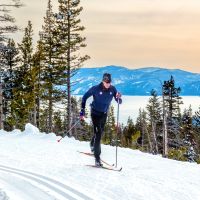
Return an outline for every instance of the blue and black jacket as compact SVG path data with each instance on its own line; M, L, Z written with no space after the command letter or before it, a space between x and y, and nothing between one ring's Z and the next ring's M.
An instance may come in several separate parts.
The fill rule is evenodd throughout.
M107 90L103 85L103 83L99 83L101 84L92 87L85 93L82 99L82 109L85 109L86 102L89 97L93 96L93 101L91 104L91 112L96 114L107 113L111 102L113 98L114 97L117 102L118 100L116 97L117 91L115 87L111 85ZM120 97L119 101L120 105L122 103L122 99Z

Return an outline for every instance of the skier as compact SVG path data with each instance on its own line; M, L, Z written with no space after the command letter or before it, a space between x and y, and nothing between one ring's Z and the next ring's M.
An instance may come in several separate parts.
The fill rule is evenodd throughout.
M83 95L82 100L80 116L80 119L83 120L85 115L85 108L86 102L89 97L93 96L93 102L90 104L91 108L91 117L93 125L93 128L94 134L90 142L90 147L92 152L94 152L95 160L95 164L98 168L99 167L103 166L101 162L100 156L101 152L101 136L102 136L107 117L107 113L109 109L110 104L113 98L114 97L116 101L120 104L122 103L121 95L111 83L111 74L107 73L104 73L103 76L102 82L98 85L92 87Z

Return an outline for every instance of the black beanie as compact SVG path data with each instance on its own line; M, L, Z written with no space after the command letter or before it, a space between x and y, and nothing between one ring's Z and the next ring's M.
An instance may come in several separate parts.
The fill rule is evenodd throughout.
M103 76L103 81L107 83L111 83L111 74L108 73L104 73Z

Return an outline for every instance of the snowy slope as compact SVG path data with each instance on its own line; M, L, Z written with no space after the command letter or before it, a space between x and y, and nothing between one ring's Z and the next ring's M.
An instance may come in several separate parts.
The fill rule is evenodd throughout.
M57 137L53 134L42 134L35 128L28 123L24 132L16 131L9 133L0 130L0 200L40 200L71 199L120 200L200 200L200 169L199 165L165 159L160 156L155 156L124 148L119 148L119 153L118 166L123 165L123 170L120 172L111 171L87 167L86 164L93 164L93 158L88 156L79 154L76 150L85 151L89 151L89 146L88 142L81 142L77 141L72 138L65 138L58 144ZM111 163L115 163L115 147L102 145L102 159Z
M161 82L165 81L170 79L171 75L174 77L176 87L181 87L181 95L194 96L200 96L200 73L193 73L185 71L178 69L170 69L151 67L135 69L129 69L124 67L116 66L105 66L107 67L91 68L82 68L78 71L76 75L72 77L72 81L75 83L73 87L73 93L76 95L81 95L85 93L90 87L99 83L102 79L102 74L106 72L112 74L113 79L113 83L117 88L124 95L138 95L142 96L146 95L150 95L150 91L153 89L157 90L160 95L161 93Z

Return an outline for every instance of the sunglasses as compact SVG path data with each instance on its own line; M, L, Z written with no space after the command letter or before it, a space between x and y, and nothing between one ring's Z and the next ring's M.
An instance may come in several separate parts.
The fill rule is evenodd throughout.
M106 77L104 77L103 80L105 83L111 83L111 82L110 78Z
M111 84L111 82L108 82L102 81L106 84Z

